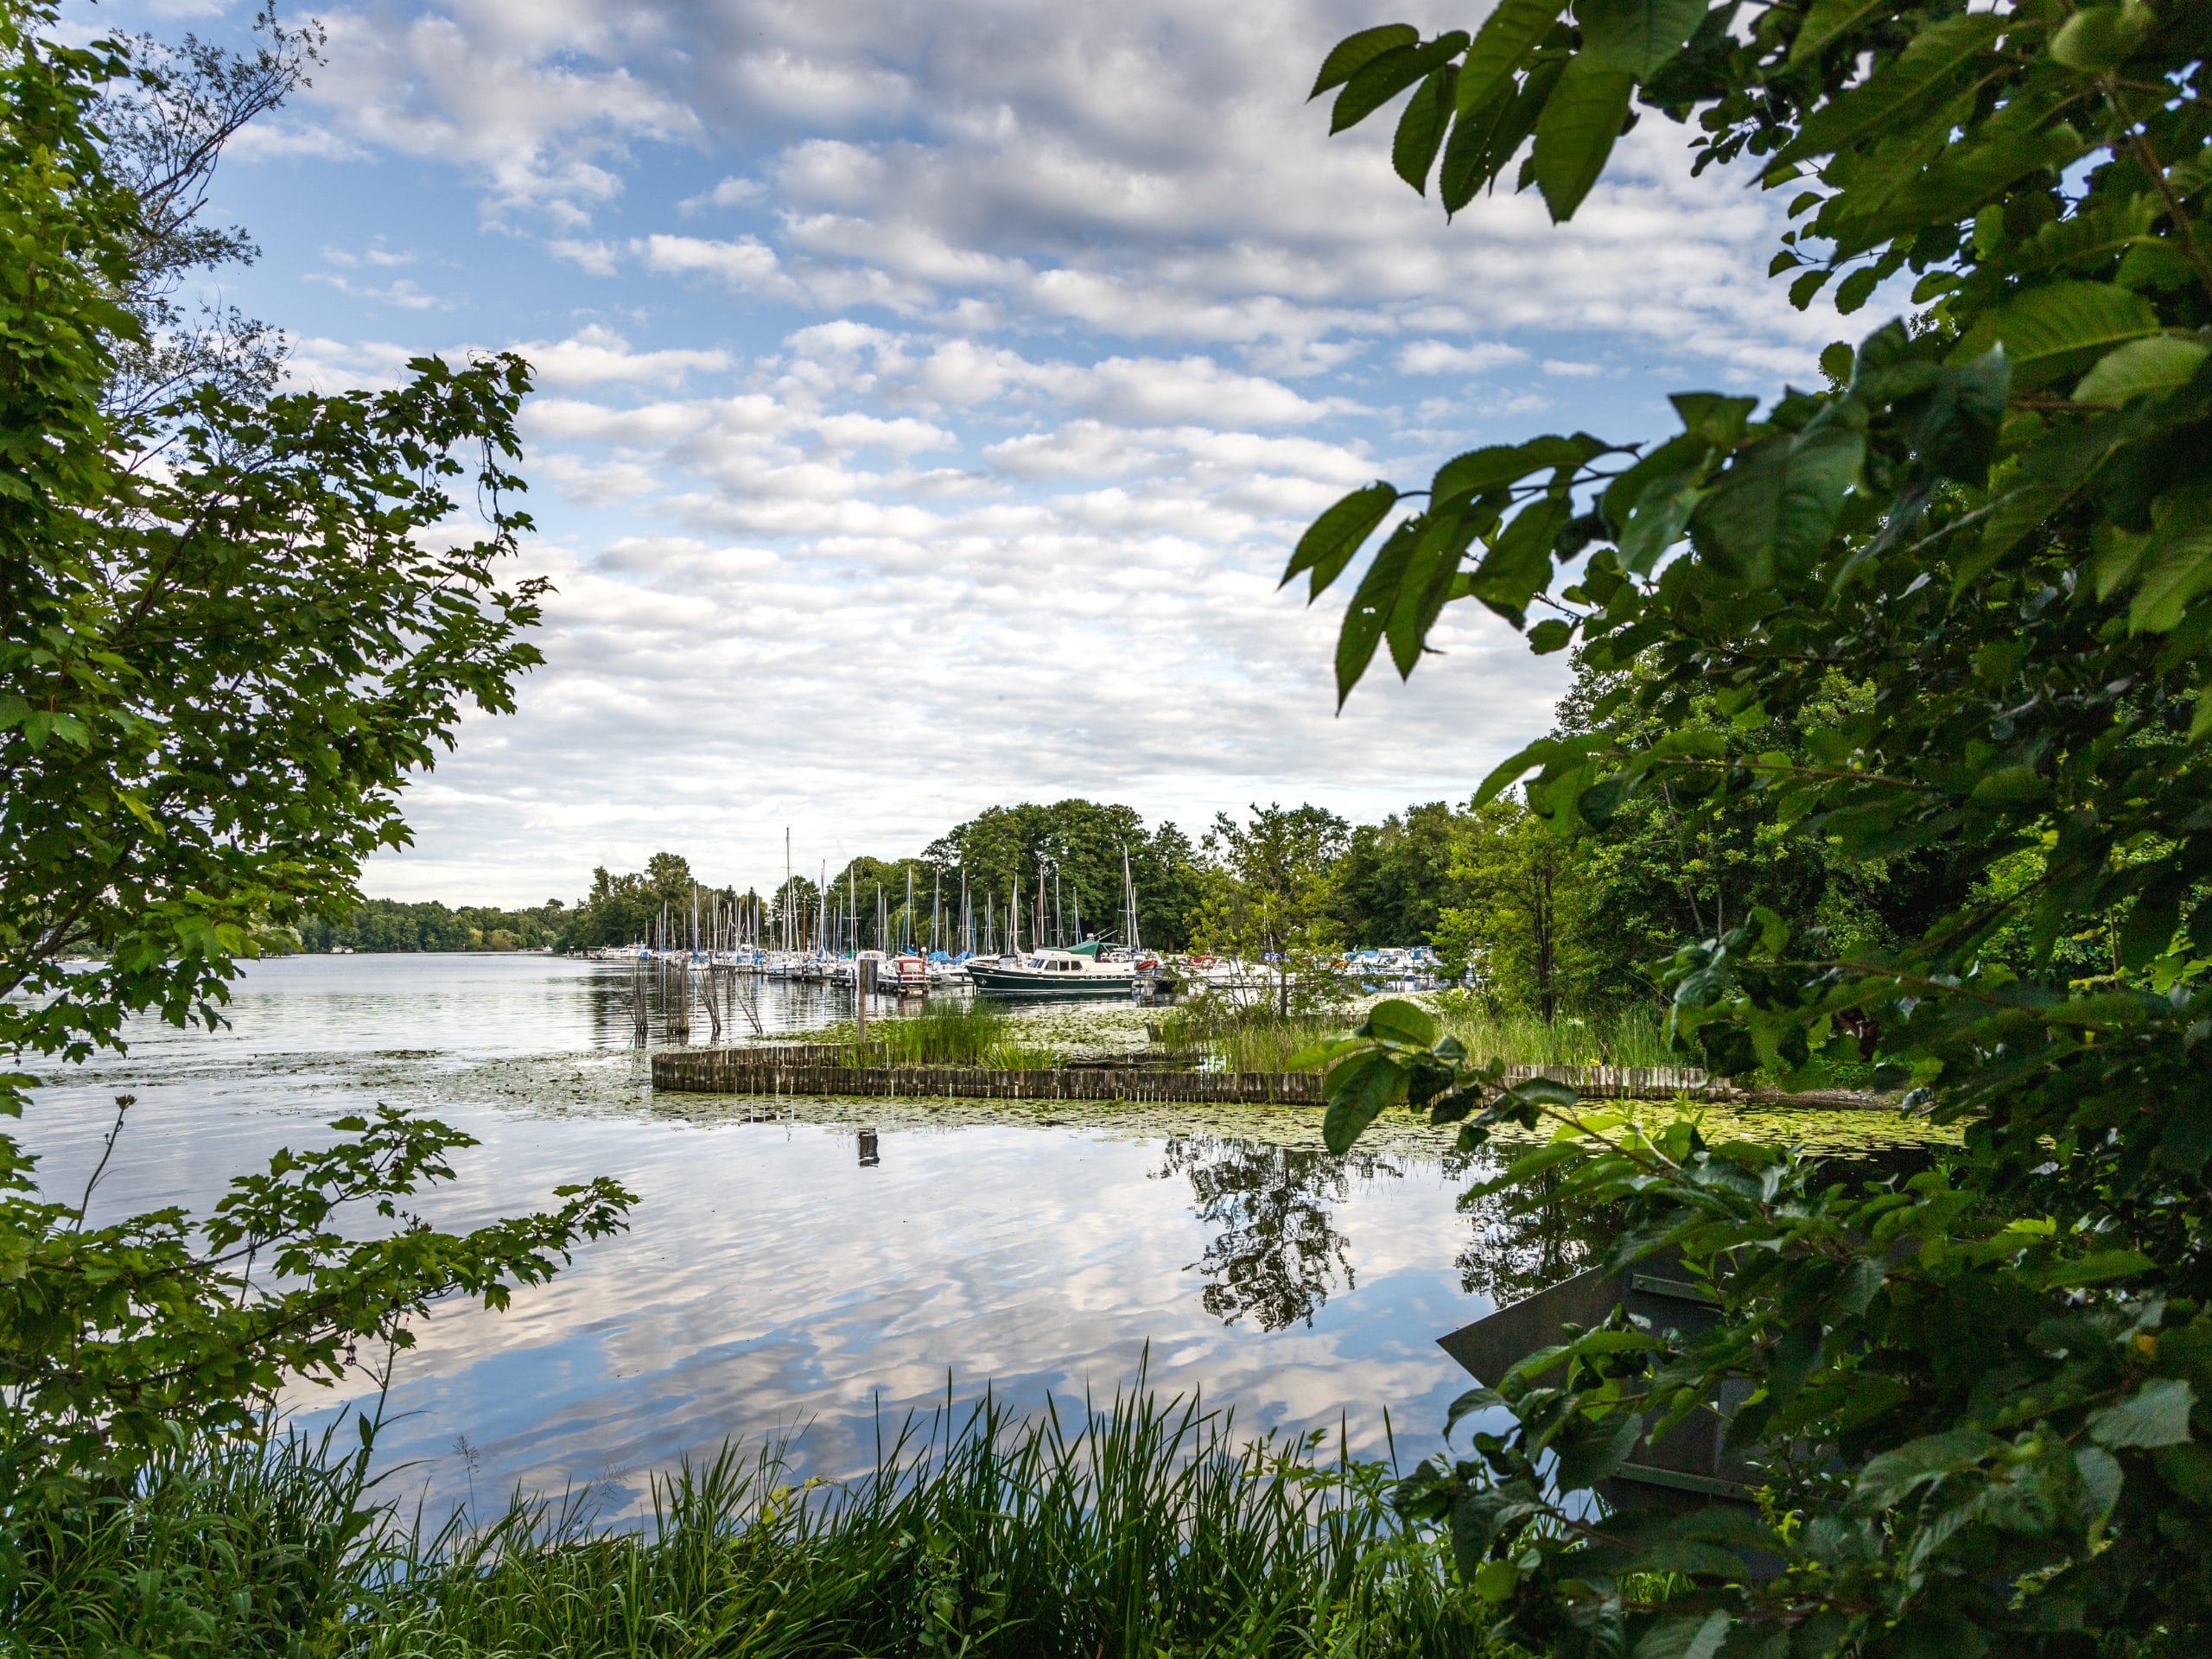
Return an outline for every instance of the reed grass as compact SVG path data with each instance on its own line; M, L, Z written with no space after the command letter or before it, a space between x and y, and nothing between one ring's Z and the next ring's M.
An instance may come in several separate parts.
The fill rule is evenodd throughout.
M372 1500L357 1459L334 1465L297 1447L168 1470L130 1498L48 1530L7 1608L16 1636L34 1652L344 1655L380 1659L672 1655L995 1656L1388 1656L1480 1651L1483 1605L1458 1581L1440 1541L1404 1530L1387 1503L1388 1469L1342 1458L1321 1464L1317 1440L1239 1440L1228 1415L1132 1389L1103 1407L1016 1419L988 1398L963 1415L944 1409L889 1437L870 1471L849 1484L794 1482L779 1455L724 1452L654 1482L647 1523L626 1531L594 1524L588 1496L555 1505L518 1502L480 1529L457 1522L428 1537Z
M1300 1052L1350 1029L1355 1020L1341 1013L1281 1015L1269 1007L1240 1007L1207 999L1168 1008L1151 1027L1154 1045L1174 1058L1190 1065L1235 1072L1280 1072L1302 1069Z
M916 1012L869 1020L866 1043L860 1042L855 1024L847 1020L808 1035L808 1041L836 1052L824 1058L850 1065L953 1065L1006 1069L1050 1068L1062 1058L1053 1048L1023 1041L1018 1024L1005 1009L973 999L925 1001Z
M1479 1062L1497 1057L1516 1065L1656 1066L1684 1064L1666 1046L1663 1014L1644 1007L1561 1014L1548 1023L1530 1011L1502 1009L1470 993L1446 992L1422 1000L1437 1013L1442 1026ZM1323 1062L1311 1052L1328 1039L1345 1034L1357 1024L1357 1014L1281 1016L1272 1010L1198 1003L1167 1010L1152 1028L1159 1046L1187 1063L1235 1071L1283 1071L1317 1068Z
M1446 992L1432 999L1443 1026L1478 1061L1500 1057L1511 1065L1555 1065L1668 1066L1689 1063L1667 1046L1664 1013L1643 1004L1609 1009L1563 1010L1548 1023L1532 1011L1497 1008L1475 994Z

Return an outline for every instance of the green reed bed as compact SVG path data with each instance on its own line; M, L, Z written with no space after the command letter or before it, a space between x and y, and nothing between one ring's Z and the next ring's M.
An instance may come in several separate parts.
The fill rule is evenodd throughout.
M1272 1007L1225 1006L1215 1000L1201 1000L1166 1009L1151 1027L1155 1046L1185 1064L1236 1072L1278 1072L1306 1069L1315 1062L1301 1052L1350 1030L1358 1016L1345 1013L1279 1014Z
M1679 1066L1690 1062L1667 1046L1664 1012L1647 1006L1560 1013L1548 1023L1529 1011L1498 1009L1474 994L1447 991L1431 999L1446 1031L1459 1039L1470 1054L1484 1060L1497 1056L1514 1065L1549 1065Z
M1640 1007L1584 1013L1562 1013L1548 1023L1533 1013L1499 1008L1471 993L1448 992L1418 999L1435 1009L1445 1028L1480 1060L1497 1057L1516 1065L1655 1066L1682 1065L1683 1058L1667 1049L1662 1013ZM1327 1039L1350 1033L1363 1016L1357 1011L1283 1016L1268 1008L1228 1007L1201 1002L1166 1010L1153 1027L1158 1046L1188 1063L1236 1071L1282 1071L1313 1069L1324 1063L1316 1052Z
M1018 1025L1007 1010L979 1000L928 1001L915 1012L869 1020L864 1045L850 1020L832 1026L808 1039L832 1052L824 1057L845 1064L906 1065L957 1065L1001 1069L1046 1068L1057 1065L1060 1057L1053 1049L1022 1040Z
M235 1459L169 1474L88 1525L50 1527L10 1609L15 1633L32 1651L471 1656L927 1656L1407 1655L1478 1650L1481 1605L1459 1585L1437 1541L1402 1531L1386 1502L1387 1471L1371 1464L1316 1462L1313 1442L1240 1441L1227 1416L1135 1392L1103 1408L1015 1419L990 1401L891 1437L872 1471L850 1484L791 1483L776 1458L723 1454L656 1482L647 1524L622 1531L592 1523L589 1502L513 1506L486 1527L424 1536L367 1502L357 1463L335 1467L294 1446L251 1465Z

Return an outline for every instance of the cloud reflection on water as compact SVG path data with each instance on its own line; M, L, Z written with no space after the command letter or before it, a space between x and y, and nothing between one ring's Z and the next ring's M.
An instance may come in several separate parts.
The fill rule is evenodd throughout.
M673 1112L640 1090L620 1050L535 1069L497 1058L608 1043L606 977L541 959L355 960L269 964L247 977L226 1034L143 1032L135 1053L56 1081L25 1123L52 1188L75 1195L121 1086L141 1096L99 1208L109 1215L179 1201L204 1205L225 1179L277 1147L327 1140L328 1118L378 1101L431 1108L483 1143L458 1159L459 1179L426 1206L438 1224L460 1227L545 1202L554 1185L594 1173L616 1175L640 1195L633 1232L588 1245L552 1283L520 1291L504 1315L457 1304L436 1309L397 1363L380 1455L402 1490L423 1491L437 1510L474 1487L480 1498L613 1479L610 1503L635 1505L645 1471L803 1427L794 1457L804 1472L850 1472L906 1413L990 1389L1021 1410L1109 1393L1143 1372L1160 1391L1200 1390L1249 1430L1344 1427L1355 1453L1382 1454L1386 1408L1401 1444L1426 1450L1462 1378L1432 1339L1487 1309L1453 1255L1482 1248L1480 1228L1456 1208L1467 1174L1414 1154L1338 1160L1233 1134L1147 1135L1071 1124L918 1126L911 1109L880 1120L875 1166L863 1165L855 1126ZM304 1389L290 1402L311 1427L368 1396Z

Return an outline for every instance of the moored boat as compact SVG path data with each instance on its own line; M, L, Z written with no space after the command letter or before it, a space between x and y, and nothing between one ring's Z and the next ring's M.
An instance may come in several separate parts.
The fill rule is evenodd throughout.
M991 959L978 957L968 963L968 976L978 994L997 996L1134 996L1140 963L1124 953L1109 958L1094 940L1066 949L1048 948Z

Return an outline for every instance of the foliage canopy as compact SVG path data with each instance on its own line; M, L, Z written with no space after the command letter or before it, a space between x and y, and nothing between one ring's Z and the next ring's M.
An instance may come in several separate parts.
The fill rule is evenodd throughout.
M281 98L304 64L277 32L273 58L56 43L50 5L0 3L0 1055L73 1061L123 1045L132 1017L213 1022L237 963L350 906L362 858L406 839L397 804L405 779L451 741L463 708L509 709L542 583L495 577L529 520L514 508L515 412L529 381L520 359L416 360L402 386L381 394L283 392L252 328L223 344L180 339L167 295L179 270L240 250L235 237L197 232L195 186L236 122ZM576 1241L620 1226L630 1196L611 1181L558 1189L554 1209L453 1236L400 1210L468 1140L440 1124L383 1111L334 1125L348 1139L238 1178L205 1218L170 1209L101 1225L37 1188L33 1160L0 1135L0 1512L10 1520L0 1572L12 1571L31 1509L122 1484L161 1450L251 1430L287 1375L331 1380L355 1361L357 1343L404 1342L407 1317L452 1293L502 1304L513 1284L543 1279ZM0 1111L19 1112L32 1077L0 1076Z
M1560 1119L1561 1141L1516 1166L1624 1216L1614 1262L1675 1245L1719 1287L1727 1314L1710 1338L1670 1341L1620 1326L1584 1333L1469 1400L1510 1416L1408 1499L1450 1517L1465 1560L1529 1645L1562 1653L2068 1653L2183 1650L2211 1615L2212 1260L2204 1243L2212 1130L2204 742L2212 736L2212 264L2204 238L2212 10L2184 3L1671 0L1503 0L1473 34L1370 29L1338 45L1317 79L1342 130L1410 90L1392 148L1396 170L1454 213L1498 182L1539 190L1555 220L1582 207L1620 134L1649 111L1690 127L1690 166L1746 166L1791 199L1773 267L1802 307L1828 284L1847 315L1910 276L1915 311L1824 353L1825 389L1675 397L1681 431L1643 442L1558 434L1458 455L1413 496L1376 483L1331 507L1302 539L1285 575L1325 591L1402 505L1350 602L1337 657L1347 695L1382 644L1409 674L1444 604L1469 598L1615 680L1587 728L1533 744L1492 775L1565 835L1604 826L1656 796L1707 817L1753 797L1846 868L1916 860L1925 902L1897 938L1853 938L1756 908L1682 947L1668 970L1676 1039L1721 1070L1817 1073L1871 1046L1915 1108L1967 1123L1965 1159L1892 1188L1825 1187L1776 1150L1591 1121L1543 1084L1509 1091L1418 1020L1381 1012L1332 1077L1338 1141L1398 1100L1464 1122L1471 1141L1503 1120ZM1764 1459L1769 1507L1599 1524L1568 1495L1618 1466L1642 1426L1709 1407L1726 1382L1750 1387L1731 1432ZM1628 1573L1662 1567L1692 1574L1694 1590L1654 1605L1624 1590Z

